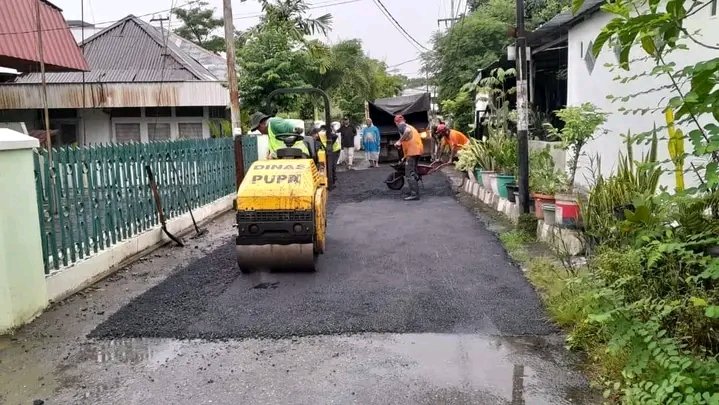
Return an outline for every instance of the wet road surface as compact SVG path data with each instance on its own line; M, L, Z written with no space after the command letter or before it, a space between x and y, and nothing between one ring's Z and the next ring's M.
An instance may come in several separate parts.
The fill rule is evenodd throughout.
M31 403L35 398L51 403L278 403L309 403L532 404L591 403L595 400L569 354L562 348L562 338L548 321L535 292L509 260L495 236L454 199L447 179L441 174L426 177L421 202L405 202L381 183L388 168L341 173L339 187L331 194L327 252L320 260L317 274L240 274L234 261L232 215L225 215L210 226L211 234L188 249L166 248L93 288L52 309L12 339L0 340L0 403Z

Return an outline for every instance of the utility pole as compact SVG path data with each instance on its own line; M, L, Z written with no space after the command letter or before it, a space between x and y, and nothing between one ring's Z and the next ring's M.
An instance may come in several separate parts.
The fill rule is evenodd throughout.
M37 30L38 52L41 74L41 78L43 97L44 121L46 136L46 145L48 152L48 159L51 165L52 163L52 147L51 132L49 122L49 113L47 95L47 89L45 69L43 44L41 16L41 0L36 0L36 26Z
M529 213L529 198L528 173L529 169L528 148L528 125L527 72L526 37L524 19L524 0L516 0L517 25L516 36L517 84L517 102L518 118L517 131L519 178L519 193L521 209L523 213Z
M234 30L232 7L231 0L223 0L223 7L224 29L226 50L227 66L227 77L229 90L231 111L231 121L234 144L235 169L236 173L236 187L239 187L244 177L244 162L242 133L240 120L239 97L239 93L236 70L236 60Z
M223 0L224 33L225 35L227 64L227 75L231 106L231 118L233 134L241 135L239 100L239 94L236 71L236 57L235 48L234 29L231 0Z

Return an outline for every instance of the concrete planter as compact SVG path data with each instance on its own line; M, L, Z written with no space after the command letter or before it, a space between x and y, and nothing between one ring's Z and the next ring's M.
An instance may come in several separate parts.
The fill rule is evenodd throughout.
M491 173L489 176L489 183L484 183L485 187L489 188L492 192L493 194L498 195L499 195L498 185L497 180L497 173Z
M548 195L537 193L533 193L532 196L534 200L535 210L535 217L538 219L544 219L543 207L541 206L546 203L554 204L555 200L554 195Z
M501 197L505 199L509 199L508 190L507 186L515 181L514 176L510 175L503 175L499 174L496 176L497 190L497 194Z
M490 189L491 187L491 176L495 174L495 172L491 171L480 171L482 180L482 184L484 188Z
M542 206L543 215L545 224L549 226L556 226L556 208L555 204L547 203L543 203Z
M555 195L556 217L556 225L564 227L576 227L580 219L580 212L577 195L572 194L559 193Z

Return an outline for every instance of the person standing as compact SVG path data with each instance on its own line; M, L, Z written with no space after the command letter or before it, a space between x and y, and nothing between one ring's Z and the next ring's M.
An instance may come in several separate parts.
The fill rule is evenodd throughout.
M357 131L355 127L350 125L349 117L344 117L338 132L340 133L342 152L337 164L341 164L346 160L348 169L352 170L353 166L354 150L354 138L357 134Z
M363 132L363 145L364 149L367 154L370 165L370 167L379 167L378 163L380 148L380 132L378 128L374 126L372 120L368 118L366 122L367 126Z
M423 152L423 144L422 139L417 129L406 123L403 115L397 115L394 120L400 134L400 138L395 144L396 147L402 147L403 155L406 161L406 167L405 172L410 191L410 195L404 199L408 201L420 200L417 167L418 161Z

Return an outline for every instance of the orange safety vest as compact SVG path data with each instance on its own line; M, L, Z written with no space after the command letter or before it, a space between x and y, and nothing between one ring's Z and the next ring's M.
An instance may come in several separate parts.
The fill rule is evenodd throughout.
M401 142L404 156L408 157L411 156L420 156L423 154L424 148L423 142L421 136L417 130L417 129L407 123L407 127L410 128L411 134L411 139Z
M457 150L468 143L469 141L468 137L460 131L454 130L450 130L449 137L443 138L442 143L442 147L449 145L452 150Z

